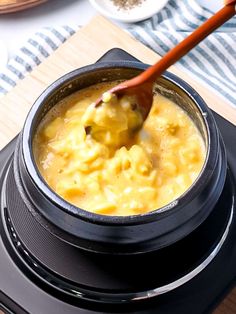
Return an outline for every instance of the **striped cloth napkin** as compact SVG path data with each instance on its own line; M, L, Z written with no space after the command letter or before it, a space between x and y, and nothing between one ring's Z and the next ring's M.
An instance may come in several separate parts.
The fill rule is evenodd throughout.
M223 26L212 34L177 63L176 66L188 73L197 80L206 85L216 94L222 97L222 101L227 104L236 108L236 18L233 18ZM167 51L187 36L202 23L214 13L202 7L194 0L170 0L164 9L149 19L135 24L127 25L126 30L137 39L155 51L160 55L164 55ZM15 86L18 80L23 78L30 72L56 49L79 28L78 26L66 25L68 26L44 28L33 36L27 42L16 54L9 62L4 72L0 74L0 95L6 94L11 88Z
M10 59L4 71L0 75L0 96L5 94L13 88L17 83L18 79L23 79L26 75L32 71L34 67L38 65L54 51L73 34L80 27L76 26L66 26L50 27L46 27L42 29L36 33L30 38L28 40L23 47L20 48L16 53L13 58Z

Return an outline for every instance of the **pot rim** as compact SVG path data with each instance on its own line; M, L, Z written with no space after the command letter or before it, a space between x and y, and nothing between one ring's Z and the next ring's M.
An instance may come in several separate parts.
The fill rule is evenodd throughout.
M112 62L102 62L90 65L77 69L62 76L46 88L34 103L26 118L22 133L22 148L24 161L27 171L37 188L53 203L60 209L68 214L93 223L105 225L128 225L141 224L160 219L173 213L192 200L204 187L209 178L209 168L212 172L216 162L219 143L218 138L218 133L213 116L202 97L188 84L177 76L167 71L161 77L169 81L184 92L193 102L201 115L204 123L207 136L206 153L204 164L198 176L191 186L179 197L168 204L155 210L142 214L123 216L113 216L96 214L82 209L68 202L51 189L39 172L38 168L35 161L32 148L33 134L32 130L34 127L37 113L48 97L58 89L64 85L69 83L83 74L91 73L98 70L123 68L139 70L145 70L149 65L134 61L114 61Z

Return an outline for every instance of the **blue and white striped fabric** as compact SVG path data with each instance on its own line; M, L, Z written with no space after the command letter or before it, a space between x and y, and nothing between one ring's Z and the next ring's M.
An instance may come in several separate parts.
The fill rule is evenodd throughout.
M4 95L14 87L19 79L23 79L26 75L32 71L34 67L38 65L54 51L73 34L80 27L71 25L69 26L47 27L42 29L33 35L20 50L16 52L15 56L9 60L5 70L0 74L0 95Z
M186 56L175 65L180 68L202 83L218 95L222 96L222 101L236 108L236 18L233 18L218 30L213 33ZM187 36L203 22L214 13L203 8L194 0L170 0L165 8L148 20L127 26L127 30L136 38L155 51L162 56L170 49ZM71 25L62 27L46 28L35 34L20 50L13 59L10 60L6 69L0 76L0 94L5 94L15 85L18 79L21 79L45 58L49 55L62 43L79 28Z

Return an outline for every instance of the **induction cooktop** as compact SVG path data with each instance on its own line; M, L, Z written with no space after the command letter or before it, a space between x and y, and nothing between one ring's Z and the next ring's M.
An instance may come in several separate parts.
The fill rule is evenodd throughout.
M235 141L236 127L218 115L213 112L225 144L228 158L228 166L226 182L221 197L209 217L195 230L188 236L174 244L156 252L135 256L125 256L101 255L93 253L85 252L66 243L55 237L43 228L26 209L18 196L12 177L11 165L16 139L9 143L0 153L0 187L5 184L5 188L13 191L14 197L8 200L7 205L2 201L0 211L0 231L1 235L0 246L0 308L6 313L30 313L34 314L63 313L141 313L190 314L210 313L236 284L236 209L235 205L236 151ZM97 62L120 60L137 60L123 50L117 49L111 49ZM5 172L8 172L8 181L4 182Z

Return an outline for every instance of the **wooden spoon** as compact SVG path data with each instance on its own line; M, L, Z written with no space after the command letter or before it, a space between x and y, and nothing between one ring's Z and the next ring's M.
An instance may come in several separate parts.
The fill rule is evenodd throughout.
M225 6L210 18L199 27L190 35L172 49L157 62L157 63L150 67L139 75L129 80L125 81L107 91L118 96L123 96L124 94L133 95L136 97L137 104L139 109L140 109L144 119L145 120L151 108L153 100L153 85L158 76L159 76L168 68L186 54L200 42L215 30L223 24L232 17L233 17L236 12L236 0L225 0ZM102 102L102 98L96 100L95 105L97 108Z

